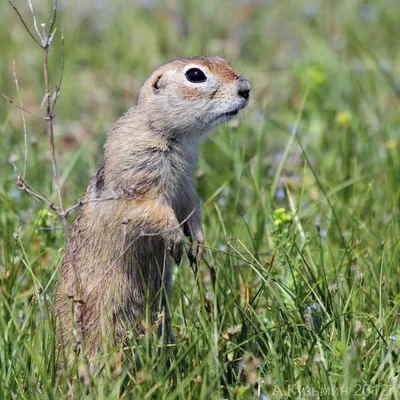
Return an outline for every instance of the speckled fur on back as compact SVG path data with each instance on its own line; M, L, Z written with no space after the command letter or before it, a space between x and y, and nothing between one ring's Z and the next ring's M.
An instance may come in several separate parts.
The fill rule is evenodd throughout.
M194 182L198 145L204 133L219 124L225 122L247 105L250 86L246 80L238 76L225 60L218 56L180 59L159 67L144 84L140 92L137 105L126 113L115 125L108 136L101 165L86 190L84 200L72 227L71 239L84 305L84 350L91 361L96 357L102 343L107 342L111 346L122 343L132 328L137 336L144 332L146 308L150 308L153 322L158 311L164 310L168 319L167 301L171 288L171 255L178 263L181 258L184 234L183 229L199 247L201 258L204 241L201 225L201 212ZM57 347L70 355L73 341L71 303L66 294L73 282L73 271L68 250L62 263L60 280L56 296L57 328ZM200 69L207 79L202 82L192 82L187 76L187 70Z

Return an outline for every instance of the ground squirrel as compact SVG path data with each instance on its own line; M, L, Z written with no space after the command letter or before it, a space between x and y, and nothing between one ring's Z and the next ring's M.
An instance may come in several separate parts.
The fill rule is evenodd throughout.
M145 330L146 311L153 321L157 312L163 309L168 319L167 299L171 288L171 269L170 254L178 265L182 257L184 234L190 238L191 244L188 254L190 261L201 260L203 253L204 236L202 231L200 202L195 190L194 175L197 161L198 145L206 132L220 124L228 121L247 105L249 100L250 84L230 67L227 61L220 57L190 57L176 60L157 68L140 89L137 105L120 118L111 130L105 143L102 163L86 190L83 203L72 226L71 239L72 250L67 248L61 268L61 275L56 295L57 327L57 345L60 349L73 343L71 304L66 294L73 281L73 270L71 266L71 250L74 254L76 267L79 275L83 305L84 329L83 333L85 354L91 359L97 355L104 337L113 345L123 343L129 330L140 336Z

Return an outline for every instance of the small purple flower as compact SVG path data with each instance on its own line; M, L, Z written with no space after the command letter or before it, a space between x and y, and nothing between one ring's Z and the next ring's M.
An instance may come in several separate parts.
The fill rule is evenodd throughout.
M281 200L285 199L286 195L286 193L285 189L281 186L277 188L275 196L277 199Z
M282 152L278 152L274 154L274 162L279 163L281 160L283 155Z

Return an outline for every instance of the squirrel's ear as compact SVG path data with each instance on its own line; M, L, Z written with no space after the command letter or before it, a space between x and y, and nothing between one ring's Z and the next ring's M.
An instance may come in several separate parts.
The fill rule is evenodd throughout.
M154 95L155 94L159 93L161 89L163 86L161 80L161 79L163 75L162 74L157 76L156 77L153 82L152 86L153 90Z

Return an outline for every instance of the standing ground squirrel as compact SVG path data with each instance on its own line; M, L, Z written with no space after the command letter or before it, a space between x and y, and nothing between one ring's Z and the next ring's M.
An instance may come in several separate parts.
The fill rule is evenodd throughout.
M195 190L194 178L199 143L207 131L229 120L249 103L250 83L236 73L222 57L190 57L176 60L157 68L140 89L137 105L117 121L108 136L101 165L87 188L82 205L72 226L71 248L67 249L61 268L61 275L56 295L57 329L57 346L59 350L73 343L73 327L70 301L67 297L74 279L71 255L72 249L79 278L83 304L83 336L85 353L91 361L97 354L105 337L111 346L122 343L130 330L139 335L145 332L146 311L150 309L153 322L158 311L164 310L168 319L168 298L171 288L171 269L170 254L178 265L182 257L184 234L190 238L191 244L188 254L191 263L203 257L204 236L202 231L200 202Z

